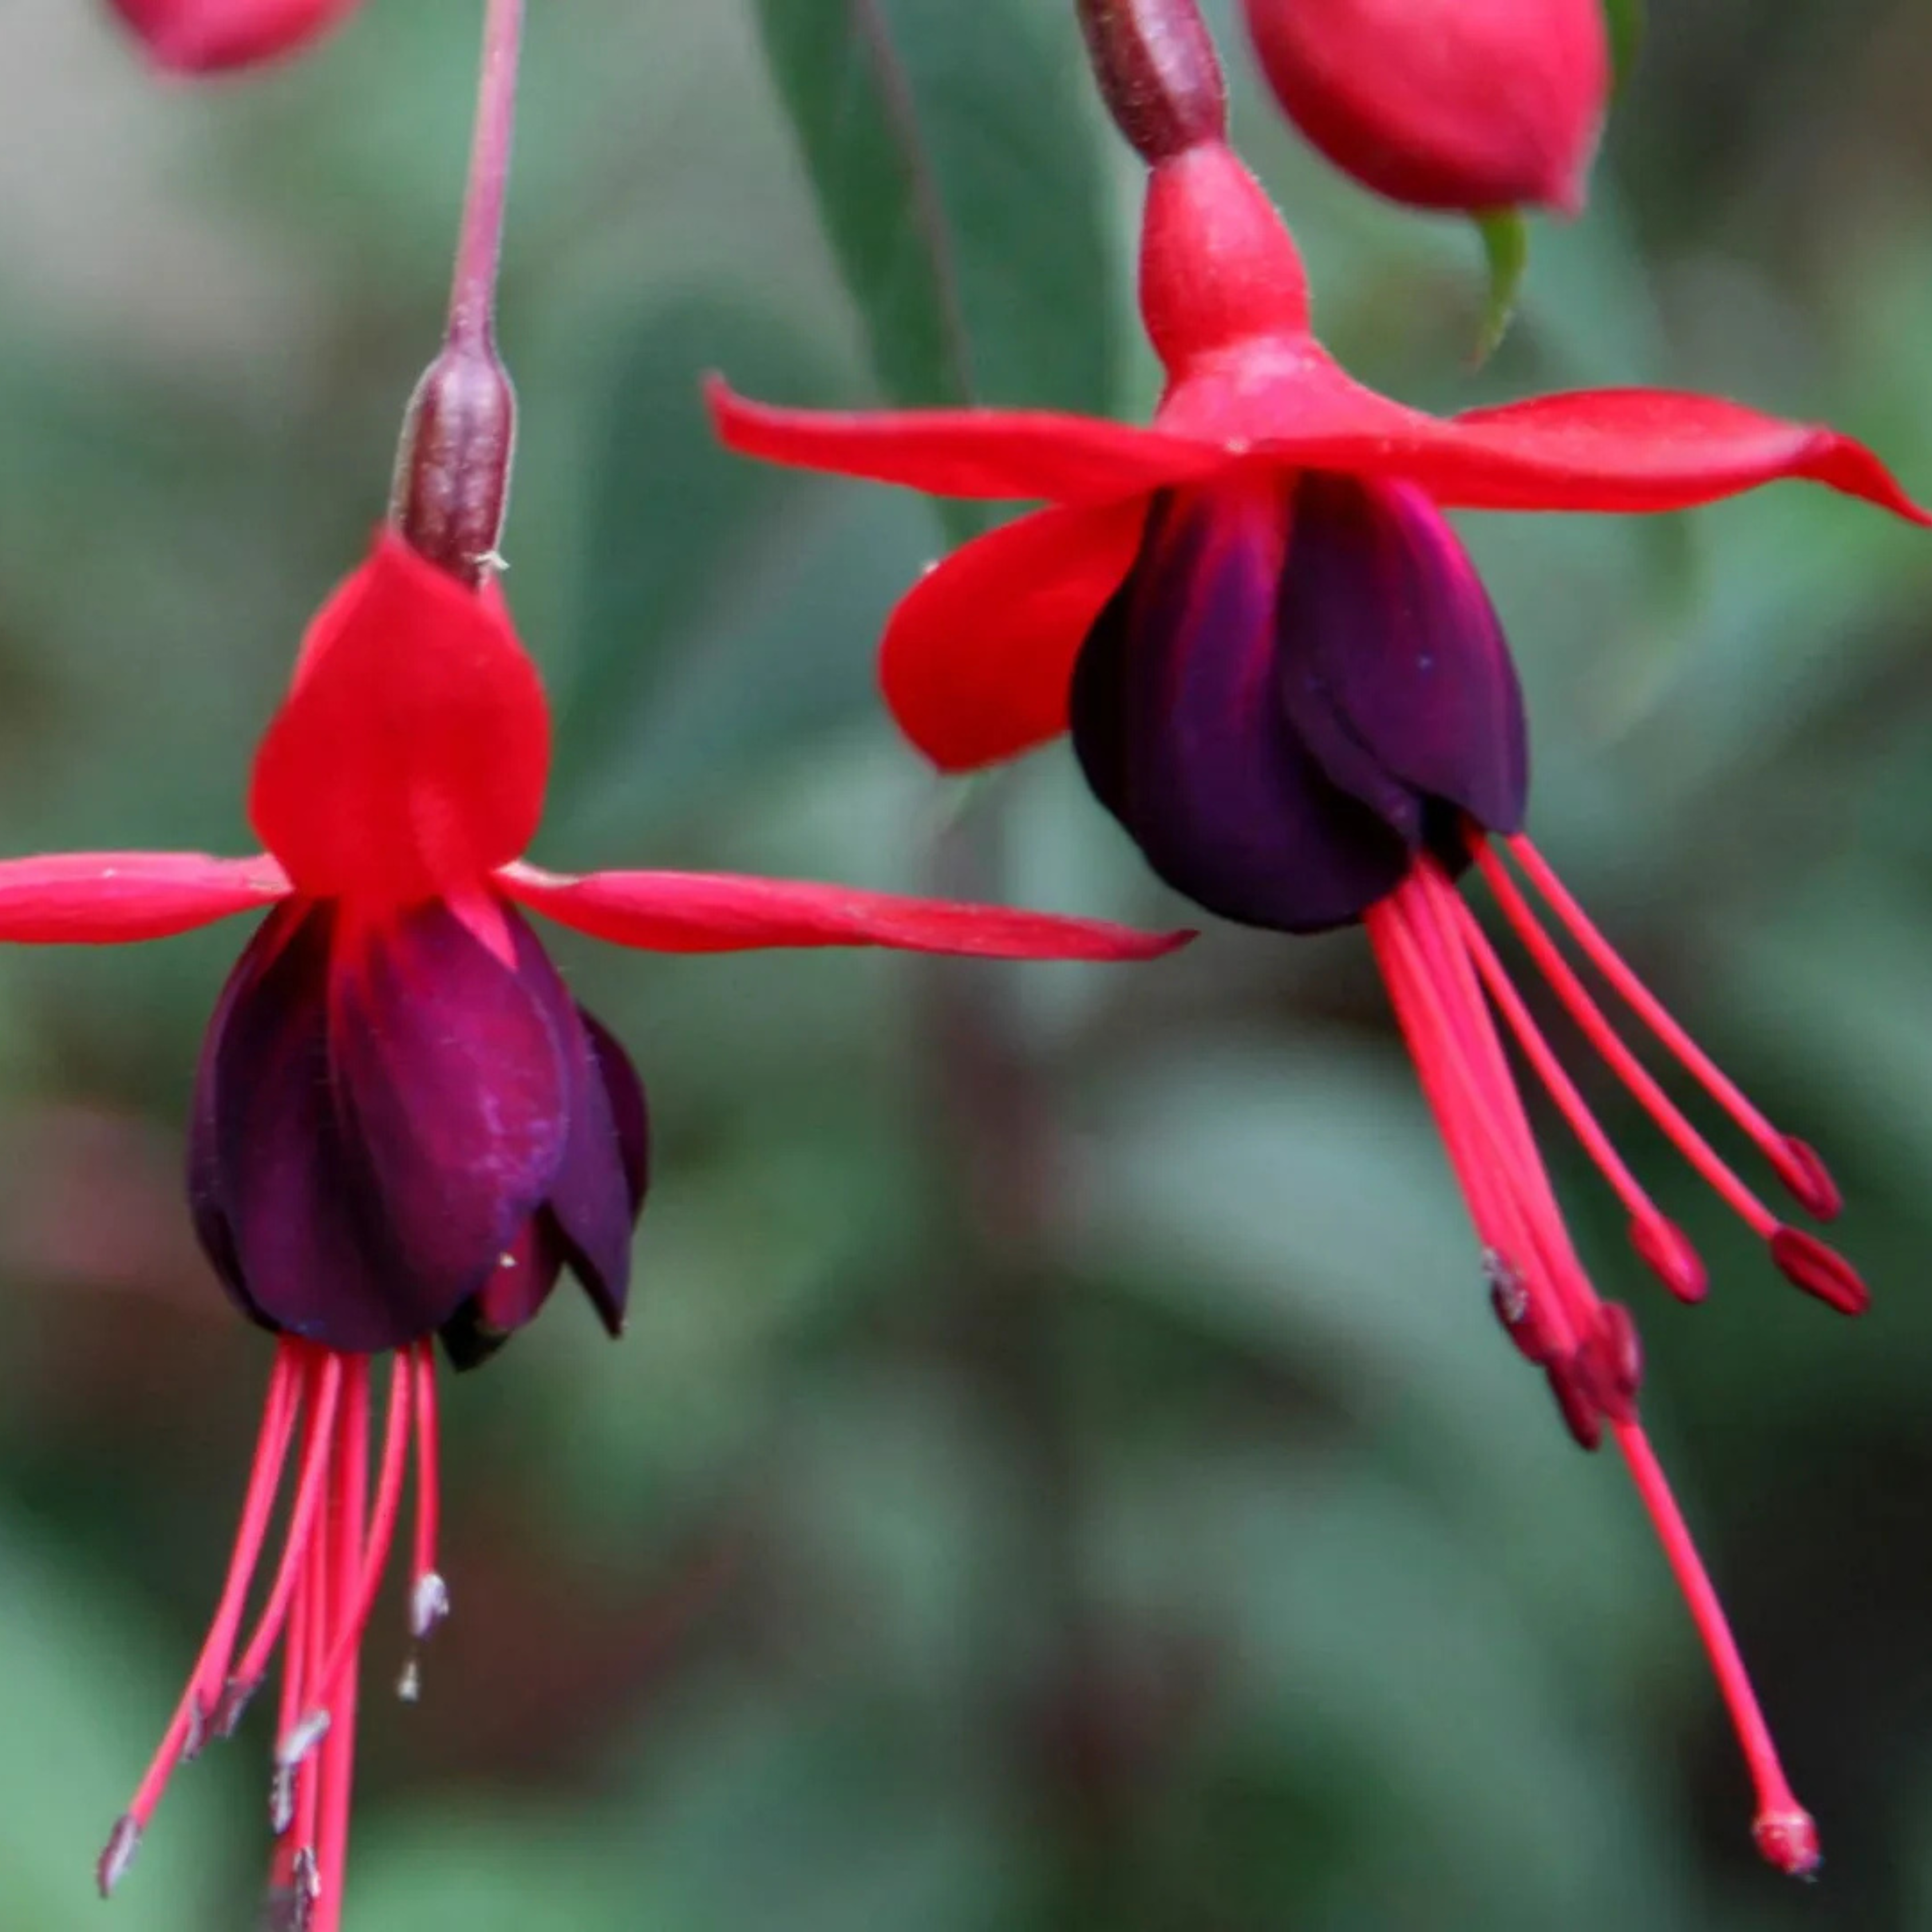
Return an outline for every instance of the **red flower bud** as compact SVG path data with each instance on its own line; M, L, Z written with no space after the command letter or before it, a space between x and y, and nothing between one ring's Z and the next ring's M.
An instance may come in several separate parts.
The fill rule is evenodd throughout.
M1477 212L1540 204L1572 214L1580 212L1610 85L1610 60L1601 0L1244 0L1251 35L1274 93L1301 133L1334 164L1372 190L1417 207Z
M248 66L300 51L338 24L354 9L358 0L108 0L113 10L140 40L153 63L169 72L200 74Z

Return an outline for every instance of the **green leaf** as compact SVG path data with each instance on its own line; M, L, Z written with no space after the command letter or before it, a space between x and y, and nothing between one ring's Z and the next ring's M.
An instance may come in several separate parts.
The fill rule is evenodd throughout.
M1116 282L1097 143L1100 125L1088 95L1070 9L1040 7L1036 0L759 0L756 10L772 76L793 121L836 256L862 317L879 384L896 403L1040 404L1102 412L1113 399Z
M647 318L629 334L609 389L593 470L596 481L588 524L578 664L562 710L566 767L580 771L615 742L676 678L770 540L776 515L798 490L795 481L724 451L711 433L699 386L706 370L723 370L750 393L776 400L800 400L824 388L825 379L808 348L776 318L699 295L674 302Z
M1514 316L1528 261L1528 238L1526 220L1520 209L1509 208L1478 215L1474 220L1484 249L1489 279L1488 294L1474 361L1479 368L1498 348Z
M1620 92L1628 82L1641 47L1646 30L1645 0L1603 0L1610 49L1613 92Z

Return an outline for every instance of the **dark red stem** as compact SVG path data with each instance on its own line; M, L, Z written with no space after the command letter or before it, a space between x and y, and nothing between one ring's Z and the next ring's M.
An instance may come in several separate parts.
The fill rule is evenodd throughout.
M1150 166L1172 159L1203 142L1225 140L1228 130L1226 86L1214 42L1195 0L1075 0L1091 62L1102 97L1126 139Z
M514 392L495 347L494 320L511 156L524 0L488 0L474 133L445 344L412 394L399 446L389 516L418 553L466 584L478 584L497 562L496 550L507 504L515 429Z

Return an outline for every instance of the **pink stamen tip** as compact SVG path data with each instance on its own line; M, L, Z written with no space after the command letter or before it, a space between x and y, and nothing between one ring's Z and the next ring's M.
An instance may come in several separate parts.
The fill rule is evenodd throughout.
M139 1850L142 1834L140 1824L131 1814L124 1814L116 1822L97 1864L98 1889L103 1899L110 1898L126 1874Z
M1600 1411L1589 1384L1590 1376L1588 1365L1575 1360L1549 1362L1544 1372L1563 1420L1574 1440L1586 1451L1594 1451L1600 1446L1602 1432Z
M1844 1205L1843 1193L1821 1158L1809 1144L1794 1136L1785 1136L1769 1150L1780 1184L1804 1210L1818 1220L1828 1222L1838 1218Z
M1870 1304L1870 1292L1850 1264L1826 1244L1807 1233L1788 1227L1780 1227L1771 1235L1769 1244L1773 1262L1792 1284L1841 1313L1851 1316L1863 1314Z
M210 1721L211 1736L217 1740L230 1739L238 1727L260 1685L260 1679L231 1678L223 1689Z
M1643 1216L1632 1219L1628 1235L1634 1250L1672 1295L1688 1304L1701 1303L1708 1292L1708 1276L1704 1262L1686 1235L1673 1223L1659 1216Z
M1754 1822L1752 1832L1760 1851L1766 1861L1787 1875L1809 1878L1816 1874L1822 1863L1822 1853L1816 1823L1808 1812L1796 1808L1762 1813Z

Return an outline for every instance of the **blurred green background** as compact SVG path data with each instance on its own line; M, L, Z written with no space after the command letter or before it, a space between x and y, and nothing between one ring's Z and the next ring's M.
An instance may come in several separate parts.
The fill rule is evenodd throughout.
M1357 934L1295 942L1214 929L1162 967L942 969L860 955L723 960L628 957L557 942L584 998L626 1039L650 1087L662 1155L640 1238L633 1325L608 1345L575 1296L484 1374L451 1384L446 1566L456 1602L415 1709L371 1695L363 1726L352 1932L1321 1932L1932 1928L1932 548L1922 537L1824 492L1784 489L1661 523L1465 520L1522 659L1533 707L1544 846L1634 958L1744 1084L1832 1160L1850 1199L1844 1243L1877 1292L1847 1325L1789 1289L1591 1072L1640 1172L1706 1249L1717 1290L1702 1310L1668 1306L1636 1268L1612 1204L1550 1136L1586 1256L1638 1307L1651 1348L1648 1408L1828 1852L1822 1882L1797 1886L1760 1867L1748 1796L1686 1619L1618 1468L1569 1444L1485 1310L1473 1244ZM756 472L715 452L694 399L709 366L758 394L1145 410L1154 374L1133 334L1129 258L1136 184L1083 85L1064 0L602 0L534 8L502 335L524 404L508 589L558 707L560 755L538 857L934 884L1089 913L1171 922L1182 911L1083 793L1063 747L968 794L940 785L894 741L869 688L871 646L891 599L964 524L860 486ZM380 516L402 400L433 350L454 222L479 8L379 0L314 58L243 86L158 84L100 15L72 0L0 8L0 848L245 847L245 770L303 624ZM9 1932L106 1923L91 1864L185 1673L219 1577L268 1350L231 1314L192 1246L179 1198L180 1121L236 928L122 953L0 955L0 1924ZM1480 314L1479 253L1455 226L1404 217L1328 178L1253 99L1238 40L1240 132L1297 224L1325 334L1352 367L1430 406L1594 381L1710 386L1871 438L1922 495L1932 491L1932 15L1916 0L1693 0L1657 10L1608 141L1588 220L1538 230L1526 307L1480 380L1465 365ZM121 1932L245 1925L265 1853L266 1718L182 1775L112 1912ZM400 1659L400 1610L386 1600L368 1646L372 1688ZM838 219L828 244L787 100Z

